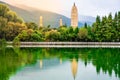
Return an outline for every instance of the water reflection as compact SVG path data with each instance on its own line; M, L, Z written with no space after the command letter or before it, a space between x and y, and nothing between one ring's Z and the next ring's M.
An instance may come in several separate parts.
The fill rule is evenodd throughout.
M15 49L9 48L3 48L5 49L0 49L0 80L10 80L8 79L12 76L14 76L21 71L21 67L23 69L27 66L33 65L32 66L34 67L39 59L39 69L41 69L42 70L44 66L50 68L50 67L54 69L53 67L57 67L61 65L65 65L66 63L64 62L69 61L71 64L71 69L74 79L76 79L76 74L79 78L80 75L77 70L78 70L79 59L82 63L83 61L87 69L87 67L89 64L90 63L93 65L96 70L96 74L99 75L102 70L103 73L101 74L109 74L109 76L115 75L116 78L112 80L117 80L119 78L120 80L120 49L118 48L114 49L67 49L58 49L50 48L45 49L39 48L13 48ZM44 61L45 60L48 59L46 62L45 64ZM68 65L67 67L69 68L70 66ZM58 75L59 76L63 75L62 74ZM102 75L103 79L105 78ZM97 79L93 79L91 80L95 80ZM50 62L48 61L53 60ZM36 68L33 69L37 69L37 66ZM89 76L89 73L85 73L88 74ZM79 68L81 67L80 65ZM70 61L71 59L71 63ZM52 72L51 74L53 74ZM70 77L69 75L68 77ZM59 61L56 61L57 60ZM48 64L50 65L47 65Z
M74 79L75 80L77 72L78 67L78 63L76 59L74 58L73 57L72 64L72 72Z
M40 68L41 70L43 66L43 62L41 58L40 63Z
M60 64L62 64L62 58L60 58Z

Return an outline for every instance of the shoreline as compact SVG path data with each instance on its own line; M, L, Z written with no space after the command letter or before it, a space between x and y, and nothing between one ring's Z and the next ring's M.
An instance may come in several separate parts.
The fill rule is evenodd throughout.
M46 47L51 48L120 48L120 42L20 42L20 43L19 47L35 47L48 48ZM11 42L7 42L7 47L13 47L12 43L13 44L12 42Z

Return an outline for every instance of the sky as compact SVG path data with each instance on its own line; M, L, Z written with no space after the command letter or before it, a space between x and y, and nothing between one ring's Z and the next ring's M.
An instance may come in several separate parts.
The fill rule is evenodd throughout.
M53 12L65 15L65 16L70 17L71 9L74 3L75 2L78 9L78 11L79 15L83 15L96 17L98 15L102 16L107 15L111 12L113 14L118 11L120 11L120 0L0 0L1 1L7 2L13 5L24 5L32 7L39 9Z

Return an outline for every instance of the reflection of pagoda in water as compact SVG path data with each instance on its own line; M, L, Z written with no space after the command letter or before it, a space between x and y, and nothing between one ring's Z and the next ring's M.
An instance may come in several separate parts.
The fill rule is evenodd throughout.
M47 63L43 65L43 60L41 59L39 60L39 66L40 66L40 69L43 69L43 67L50 67L50 66L54 66L54 63L59 63L62 64L63 61L62 61L62 58L59 59L59 61L56 58L55 60L47 60L47 61L44 61L44 63ZM74 80L75 80L77 74L77 70L78 70L78 62L77 59L73 58L71 63L71 71L72 71L72 75L73 75ZM52 65L51 64L52 64ZM56 64L55 64L56 65ZM58 64L57 65L58 65Z
M60 58L60 64L62 64L62 58Z
M72 71L72 72L74 79L75 80L77 72L78 67L78 63L76 59L74 57L72 61L72 67L71 65Z
M43 62L41 58L40 63L40 68L41 70L43 66Z

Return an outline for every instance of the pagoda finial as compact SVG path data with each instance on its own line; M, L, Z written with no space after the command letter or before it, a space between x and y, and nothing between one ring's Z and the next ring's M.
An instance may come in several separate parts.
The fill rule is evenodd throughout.
M75 3L74 1L74 5L75 7Z

